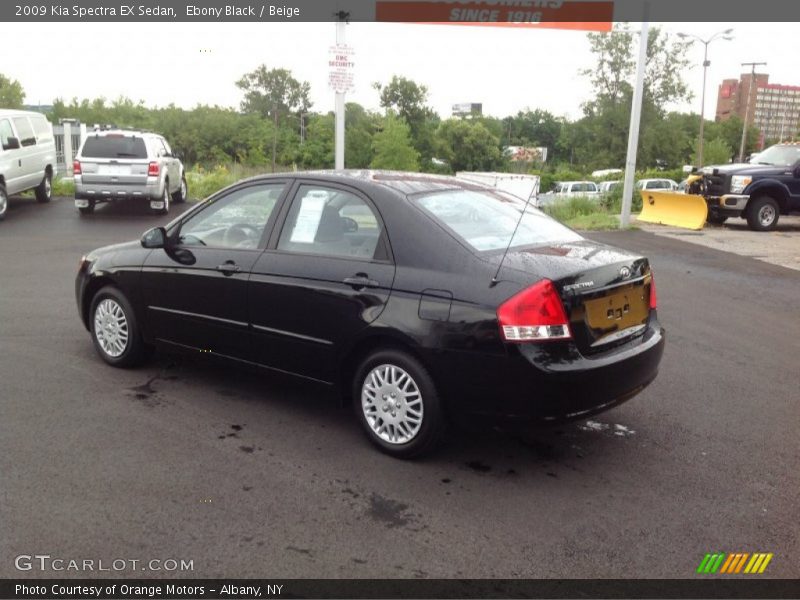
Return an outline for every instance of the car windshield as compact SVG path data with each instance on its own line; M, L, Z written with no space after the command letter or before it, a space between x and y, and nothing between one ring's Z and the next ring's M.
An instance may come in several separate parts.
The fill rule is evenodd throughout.
M549 243L581 240L581 236L529 205L520 222L525 202L515 197L498 192L463 190L453 190L425 195L415 198L419 206L455 235L477 251L488 251L506 248L514 233L512 246L540 245ZM519 221L519 228L513 233Z
M134 158L143 159L147 158L147 151L144 141L141 137L108 135L106 136L88 137L81 153L84 158Z
M761 164L779 166L792 166L800 160L800 145L796 146L781 146L773 146L762 152L756 157L754 163Z

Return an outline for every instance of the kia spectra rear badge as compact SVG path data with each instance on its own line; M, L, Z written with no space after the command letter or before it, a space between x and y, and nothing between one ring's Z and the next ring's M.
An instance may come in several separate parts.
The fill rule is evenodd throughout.
M631 270L629 267L625 266L620 269L620 275L622 279L626 279L630 277L631 275Z

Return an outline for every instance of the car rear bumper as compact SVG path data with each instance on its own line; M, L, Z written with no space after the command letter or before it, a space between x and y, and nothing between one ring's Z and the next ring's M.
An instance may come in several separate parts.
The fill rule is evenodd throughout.
M130 184L108 183L97 183L87 184L75 182L75 200L93 200L96 202L105 202L112 201L116 199L124 199L135 198L160 200L163 195L163 185L157 182L138 185Z
M635 396L655 379L664 348L665 334L653 314L644 334L605 353L590 357L582 356L571 343L557 342L512 345L506 356L486 356L468 359L465 352L456 359L442 357L437 370L450 412L501 418L516 418L555 422L578 419L607 410Z

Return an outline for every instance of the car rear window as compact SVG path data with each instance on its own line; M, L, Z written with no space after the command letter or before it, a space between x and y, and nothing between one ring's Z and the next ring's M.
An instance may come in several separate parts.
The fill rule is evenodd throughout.
M143 159L147 158L147 150L143 138L130 136L109 136L88 137L84 145L81 155L85 158L128 158Z
M488 251L506 248L513 236L512 247L581 240L581 236L529 205L520 221L526 203L515 197L498 192L466 190L453 190L428 194L415 198L418 205L436 221L477 251Z

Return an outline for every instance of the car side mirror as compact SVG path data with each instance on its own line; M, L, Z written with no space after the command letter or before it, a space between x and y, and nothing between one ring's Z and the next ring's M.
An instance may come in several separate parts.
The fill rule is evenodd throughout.
M165 248L167 244L167 235L164 227L154 227L143 234L140 240L142 247L150 249Z
M21 146L19 138L13 137L8 137L6 144L2 145L4 150L10 150L19 149Z

